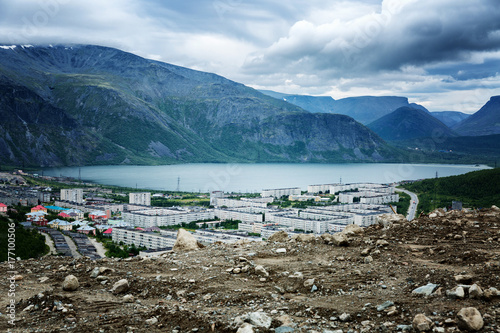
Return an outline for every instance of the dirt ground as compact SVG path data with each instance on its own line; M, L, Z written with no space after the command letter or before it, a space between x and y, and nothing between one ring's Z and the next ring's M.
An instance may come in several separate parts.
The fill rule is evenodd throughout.
M85 258L76 259L51 256L17 262L16 269L21 276L15 288L16 318L13 326L8 323L7 313L9 281L7 265L2 265L1 289L5 290L0 298L0 330L17 332L242 332L386 332L410 330L415 315L422 313L432 320L435 332L460 332L456 314L464 307L475 307L481 313L484 323L481 332L500 332L500 292L485 291L491 287L500 288L500 211L490 209L470 212L451 212L432 218L426 216L413 221L396 224L386 228L376 225L366 228L361 235L351 236L348 247L327 244L319 237L311 241L264 242L247 244L213 244L197 251L169 253L157 258L102 259L95 261ZM80 286L74 291L64 291L62 285L66 275L77 276ZM438 284L436 290L429 296L412 294L413 289L429 283ZM121 279L128 279L129 289L120 293L111 292L113 285ZM469 286L475 283L481 287L485 295L474 299L468 294ZM447 291L455 289L459 285L464 285L465 297L447 295ZM102 270L96 278L90 276L97 266Z

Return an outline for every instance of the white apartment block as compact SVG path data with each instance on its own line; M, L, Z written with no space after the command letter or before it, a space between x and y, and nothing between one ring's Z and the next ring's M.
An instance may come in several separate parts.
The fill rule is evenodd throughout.
M378 192L390 193L394 193L395 191L394 187L381 184L369 183L354 183L352 184L334 184L330 185L330 193L333 194L338 193L336 192L352 191L356 189L359 191L366 190L370 190Z
M130 193L129 194L129 204L133 204L147 206L151 206L151 193L149 192L132 193L134 192Z
M156 209L151 209L128 212L123 212L122 217L124 221L132 226L140 227L144 228L156 226L158 227L162 226L177 225L183 223L187 223L195 221L214 219L215 215L213 210L188 211L174 208L158 208Z
M310 193L323 193L330 192L331 186L338 186L343 184L334 183L336 184L326 184L312 185L308 185L307 192Z
M211 192L210 193L210 205L212 206L216 206L217 204L216 200L220 198L224 198L224 192L222 191L213 191Z
M238 224L238 231L240 231L250 233L256 233L260 234L263 226L264 226L264 223L256 223L258 222L252 223L247 223L243 222Z
M222 207L223 206L230 208L250 207L254 207L267 208L267 204L273 202L275 198L269 197L264 198L241 198L241 200L232 199L228 198L214 198L213 203L214 201L214 206Z
M354 217L350 214L341 213L337 214L323 214L305 211L284 211L286 212L272 213L266 213L266 222L270 222L285 226L291 227L295 230L296 229L307 231L311 231L317 234L321 234L329 231L329 224L341 225L354 224Z
M172 248L174 245L176 240L176 236L157 234L159 233L151 232L140 231L130 228L113 228L112 237L113 242L117 243L122 242L129 245L135 244L137 247L144 246L148 249L153 249Z
M77 203L83 203L83 189L61 189L60 192L60 199L63 201L67 201Z
M303 201L307 201L311 200L316 202L321 201L321 197L320 196L306 195L290 195L288 198L289 201L298 201L302 202Z
M370 204L382 204L391 202L395 202L399 201L399 194L393 194L381 192L367 191L360 191L358 192L343 192L339 193L338 197L338 201L342 203L353 203L355 198L359 198L359 203Z
M267 209L252 207L243 207L239 208L225 209L218 208L214 209L214 215L221 220L239 220L246 223L250 223L257 222L261 223L264 221L264 217L263 213L268 210Z
M282 196L299 195L301 194L301 189L297 187L293 188L289 188L273 189L266 189L262 190L261 195L261 197L268 197L281 198Z

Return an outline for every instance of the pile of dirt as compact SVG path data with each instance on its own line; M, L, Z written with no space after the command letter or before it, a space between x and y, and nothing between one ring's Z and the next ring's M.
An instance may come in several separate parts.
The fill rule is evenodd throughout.
M404 331L427 328L436 332L458 332L464 329L463 319L458 320L457 315L462 308L476 308L482 316L484 332L500 332L500 291L494 288L500 288L500 213L496 208L478 211L450 212L438 211L413 221L371 226L363 230L344 234L347 240L338 247L332 237L298 237L291 239L276 237L277 241L237 244L214 244L195 251L172 252L154 258L104 259L93 261L85 257L77 259L53 256L16 262L16 271L23 277L16 282L16 320L13 326L7 323L8 296L0 298L0 330L16 332L273 332L381 332ZM62 284L67 275L74 275L80 284L76 291L63 291ZM125 279L129 285L117 292L111 292L116 282ZM9 290L9 279L1 279L2 290ZM431 289L418 295L414 290L425 285ZM7 266L2 264L2 276L7 276ZM430 320L416 323L425 316Z

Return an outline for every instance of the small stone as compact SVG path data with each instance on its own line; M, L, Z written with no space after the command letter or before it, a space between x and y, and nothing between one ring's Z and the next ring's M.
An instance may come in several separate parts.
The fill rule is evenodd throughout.
M148 325L154 325L158 323L158 319L156 317L152 317L152 318L146 320L145 323Z
M258 265L256 266L255 267L255 272L257 275L266 276L266 277L270 275L269 274L262 265Z
M121 279L114 284L111 290L112 293L114 294L118 294L126 292L129 288L129 284L127 279Z
M237 333L254 333L253 327L254 326L248 323L245 323L240 326L236 332Z
M484 322L480 312L476 308L472 307L463 308L459 311L457 315L458 325L460 328L465 329L471 331L477 331L482 329L484 325Z
M123 301L126 303L133 303L134 301L135 300L133 295L129 294L128 294L124 296L123 297Z
M279 248L278 250L277 248L275 252L278 253L286 253L287 252L286 248Z
M412 291L412 294L424 295L427 296L431 295L438 286L437 284L429 283L427 285L417 288Z
M79 282L77 278L73 275L68 275L63 282L62 288L66 291L73 291L77 290L79 286Z
M446 331L444 327L434 327L433 330L433 332L440 333L445 333Z
M346 234L340 232L332 235L331 240L332 243L336 246L348 246L349 244L349 240Z
M385 247L389 245L389 242L386 240L380 239L376 241L376 246L379 247Z
M373 262L373 258L372 256L368 256L364 258L364 262L365 264L369 264Z
M316 279L313 278L305 280L303 284L305 286L303 287L309 288L313 286L315 282L315 280Z
M433 324L432 320L427 317L423 314L418 314L414 317L413 322L413 328L418 332L430 331L432 328Z
M90 275L91 278L95 278L100 274L100 270L99 267L95 267L92 271Z
M241 272L241 268L237 267L233 269L232 272L234 274L240 274Z
M291 327L287 326L281 326L274 329L275 333L286 333L295 332L295 329Z
M480 298L483 296L483 292L480 286L476 284L473 284L469 289L469 297L472 298Z
M465 297L465 291L463 287L459 286L453 290L448 290L446 291L446 295L451 298L462 299Z
M253 313L248 313L246 316L246 320L254 326L259 327L268 328L266 329L270 328L273 319L263 312L251 312Z
M458 275L454 276L454 278L457 283L466 284L471 283L471 282L474 277L472 275L468 274L464 275Z
M384 310L392 306L394 306L394 303L391 301L387 301L377 306L377 311L379 311L379 312Z
M18 281L23 280L23 276L21 275L15 275L14 278L15 281Z
M49 280L49 277L41 277L39 280L40 283L43 283Z
M343 322L346 322L350 320L351 318L350 314L346 313L342 313L339 317L339 320Z

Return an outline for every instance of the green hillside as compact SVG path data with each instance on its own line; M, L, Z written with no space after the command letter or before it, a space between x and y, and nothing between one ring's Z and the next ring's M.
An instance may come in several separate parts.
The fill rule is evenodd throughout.
M413 192L417 193L420 201L418 211L429 212L436 208L451 206L452 201L463 201L463 207L474 208L490 207L494 205L500 206L500 168L472 172L462 175L446 177L434 179L428 179L404 185L405 188Z

